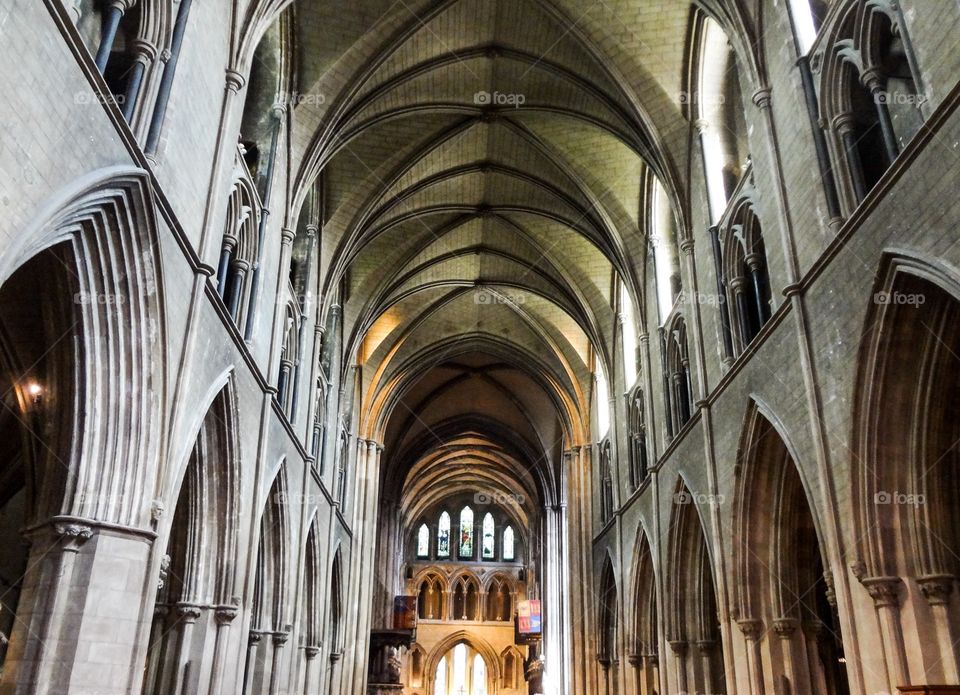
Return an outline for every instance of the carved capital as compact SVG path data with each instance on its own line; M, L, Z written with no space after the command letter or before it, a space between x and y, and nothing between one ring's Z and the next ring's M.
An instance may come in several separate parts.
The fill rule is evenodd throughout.
M304 649L305 657L309 660L314 659L320 652L320 646L306 646Z
M215 613L215 618L218 625L228 625L236 618L239 612L239 599L235 603L228 605L223 605L216 608Z
M715 651L717 644L715 640L699 640L696 642L697 650L701 656L709 656Z
M684 640L671 640L667 643L676 656L681 657L686 655L688 648L688 643Z
M747 640L757 640L762 636L764 626L762 621L758 619L742 619L737 621L737 624Z
M235 70L227 69L225 75L225 85L227 90L236 93L245 85L245 79L243 74Z
M899 593L902 581L899 577L864 577L860 581L873 599L877 608L890 607L899 607Z
M928 575L917 578L917 581L925 598L931 606L940 606L949 604L949 598L953 590L956 579L953 575Z
M82 524L74 523L56 523L54 529L60 540L63 551L76 553L85 542L91 538L93 532L91 527Z
M824 625L822 621L815 617L802 621L801 628L805 635L809 637L815 638L822 632Z
M185 623L194 623L200 618L201 612L200 607L194 604L184 603L179 603L176 607L177 613L181 621Z
M783 639L787 639L791 638L798 628L799 621L793 618L784 617L776 619L773 623L773 629L776 634Z
M768 87L763 87L753 92L752 99L753 103L760 109L766 109L770 107L771 103L772 90Z

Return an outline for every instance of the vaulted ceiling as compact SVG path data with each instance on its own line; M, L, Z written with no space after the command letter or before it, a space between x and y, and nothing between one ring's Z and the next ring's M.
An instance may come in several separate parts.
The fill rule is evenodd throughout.
M325 298L341 287L347 360L360 366L362 435L385 442L398 491L407 473L444 446L458 448L460 460L488 461L487 444L518 465L512 484L526 486L529 469L546 499L556 495L556 467L563 446L589 442L594 353L608 367L612 357L617 279L624 278L641 308L647 248L645 189L654 176L662 182L682 220L690 125L684 111L690 25L697 9L687 0L360 0L347 4L300 0L292 8L296 100L290 162L296 207L319 176L323 193L321 275ZM734 27L742 22L727 7L712 11Z

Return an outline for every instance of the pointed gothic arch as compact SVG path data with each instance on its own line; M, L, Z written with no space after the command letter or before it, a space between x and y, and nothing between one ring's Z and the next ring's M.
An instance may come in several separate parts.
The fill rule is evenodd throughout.
M953 494L959 481L956 442L960 437L960 400L956 397L960 374L956 357L960 348L960 280L953 269L928 259L889 252L882 261L863 332L856 385L857 400L853 414L852 481L859 560L852 567L878 610L894 607L896 619L884 624L881 631L891 687L922 673L931 682L955 681L960 665L943 626L960 619L949 597L960 574L960 523Z
M232 382L228 382L214 399L202 422L190 455L169 524L165 552L162 559L149 645L147 665L144 671L144 692L158 694L167 692L175 683L201 689L210 685L199 681L213 665L216 637L216 624L223 620L232 621L240 607L236 574L239 515L239 465L236 440L236 410ZM191 644L204 646L191 652Z
M654 692L659 688L660 680L659 668L660 634L660 611L658 606L657 581L654 558L645 528L641 525L638 534L632 574L632 612L632 627L627 655L631 666L633 667L636 692L646 695Z
M603 670L602 677L604 681L605 695L617 695L620 691L620 649L621 631L619 621L619 594L612 560L607 555L601 570L599 584L598 617L597 624L599 628L597 659Z
M270 687L273 662L270 656L273 650L267 647L272 641L288 639L291 629L288 619L289 603L286 598L288 577L289 551L288 491L285 462L281 461L264 504L259 526L253 582L253 591L248 653L244 677L244 686L250 693L267 693Z
M675 578L670 587L667 618L668 641L674 656L675 686L681 692L726 693L723 651L713 568L699 511L696 503L697 499L680 478L675 488L668 551L668 575Z
M46 200L30 223L6 240L0 259L0 380L4 387L4 414L0 419L6 456L0 467L4 491L0 508L24 522L8 528L2 544L10 548L12 566L23 566L22 580L4 588L0 630L11 648L3 653L3 685L16 680L31 669L48 669L42 662L53 652L37 648L45 615L43 605L51 589L61 593L60 600L83 604L92 587L84 585L56 586L63 549L57 541L64 532L74 533L80 544L106 524L138 528L148 527L151 514L148 493L153 484L151 476L162 449L165 343L161 272L153 198L148 177L142 170L130 167L113 167L92 172ZM29 560L21 551L21 528L30 528L32 542ZM67 642L82 626L73 623L60 637ZM69 529L55 518L62 515L75 520ZM36 591L41 582L49 589Z
M768 410L751 400L741 437L734 516L735 527L733 552L736 617L747 641L747 650L767 657L750 659L751 681L779 682L794 692L822 692L829 695L850 695L832 569L822 545L820 529L793 454ZM810 657L804 662L792 662L788 655L806 650Z

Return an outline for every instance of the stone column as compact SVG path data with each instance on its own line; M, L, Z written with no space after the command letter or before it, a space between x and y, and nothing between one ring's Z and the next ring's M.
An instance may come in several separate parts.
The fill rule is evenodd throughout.
M857 203L863 200L868 192L865 181L862 162L857 145L857 135L855 129L855 118L850 114L839 114L833 120L833 128L840 137L848 167Z
M714 681L714 671L713 664L716 647L716 642L713 640L699 640L696 644L701 660L701 666L703 673L703 682L705 693L718 693L717 685Z
M82 524L60 523L54 525L54 530L60 550L50 595L47 599L49 603L42 631L38 637L32 679L35 684L35 693L44 695L55 692L51 687L52 676L55 670L56 648L63 631L66 607L69 600L68 594L73 583L74 568L77 556L81 548L93 535L91 527Z
M799 668L801 654L797 640L798 632L798 620L787 617L782 617L774 621L773 628L780 640L780 645L783 662L783 672L790 684L792 693L814 692L813 685L810 680L806 668Z
M154 608L154 614L150 632L150 636L159 636L157 642L148 645L148 669L144 681L147 685L144 691L151 692L161 692L159 680L164 669L165 659L165 645L166 641L163 636L165 632L164 627L170 613L169 606L158 604Z
M900 617L899 593L902 581L899 577L889 576L861 577L860 581L873 599L880 623L882 640L888 672L888 679L891 688L908 683L909 673Z
M899 155L899 147L890 114L887 101L888 97L885 89L886 79L876 69L871 69L864 72L861 79L865 87L869 90L874 102L884 142L888 162L892 164Z
M216 630L213 661L212 665L209 691L210 695L221 695L224 677L224 673L228 667L226 660L227 650L229 646L229 638L230 626L239 613L239 598L229 605L223 605L216 608L215 613Z
M230 288L231 290L229 296L225 298L227 306L228 312L235 323L239 320L239 311L243 293L246 275L249 268L249 263L243 259L234 259L231 263L231 270L233 277L233 282Z
M657 653L651 653L643 656L644 664L644 688L643 695L653 695L659 687L659 662Z
M740 348L742 352L750 342L753 336L753 332L749 320L749 308L745 290L746 280L741 275L730 280L729 286L733 294L736 305L737 317L737 322L740 335Z
M737 621L738 626L743 634L746 642L746 648L747 666L751 695L765 695L761 650L760 645L763 635L763 621L756 619L742 619Z
M245 673L246 675L243 690L244 695L252 695L253 689L253 683L256 671L257 653L263 634L258 630L250 629L249 634L247 648Z
M687 661L688 643L683 640L671 640L668 643L674 654L676 671L677 693L688 693Z
M133 5L136 0L110 0L103 11L103 15L101 39L95 59L96 66L101 73L105 71L122 17Z
M185 682L189 676L188 668L190 661L193 634L196 624L202 613L201 608L194 604L183 602L176 605L179 628L179 635L175 658L175 679L170 692L174 695L179 695L190 691L190 687L184 688Z
M289 266L295 232L288 228L282 228L281 233L281 242L279 266L280 270L277 279L273 296L278 298L284 296L284 289L289 281L287 270ZM273 329L271 339L271 356L269 368L271 374L277 374L279 370L280 348L284 343L286 331L285 326L285 311L274 302ZM245 340L250 341L254 331L254 322L252 318L257 309L260 300L251 290L251 302L248 310L250 319L246 322L244 330ZM261 248L257 264L261 263L265 249ZM262 278L256 281L262 284Z
M950 617L950 607L949 603L956 579L953 575L927 575L917 579L919 586L933 613L941 655L941 661L944 683L955 683L960 682L960 674L958 670L956 646L960 638L957 633L957 627Z
M329 654L330 668L329 666L330 676L330 686L328 691L330 695L341 695L341 684L342 676L340 664L343 653L339 651Z
M819 651L819 635L823 628L823 624L818 619L804 621L801 627L803 632L809 677L812 688L811 692L822 693L828 692L825 674Z
M314 683L314 667L317 657L320 652L320 647L311 645L304 647L305 664L303 688L302 692L306 694L315 692Z
M134 125L133 121L144 78L149 67L157 59L157 50L154 45L146 41L138 39L133 42L132 51L135 60L129 71L126 88L121 106L124 117L133 129Z
M756 305L757 314L760 324L757 328L758 330L770 319L770 308L768 304L764 299L766 279L764 273L764 260L759 253L752 253L746 256L745 261L749 269L753 288Z
M222 193L228 189L228 167L232 166L236 153L236 141L237 127L234 120L243 114L238 108L238 94L245 84L245 78L240 72L228 68L225 72L224 89L221 102L220 122L206 194L207 201L199 246L200 263L208 263L209 258L217 251L211 245L216 238L214 222L219 219L223 211ZM153 156L148 152L148 157Z
M282 657L284 648L289 639L290 633L290 626L287 626L284 631L274 633L272 636L272 657L271 672L269 690L269 695L277 695L280 691L282 667Z

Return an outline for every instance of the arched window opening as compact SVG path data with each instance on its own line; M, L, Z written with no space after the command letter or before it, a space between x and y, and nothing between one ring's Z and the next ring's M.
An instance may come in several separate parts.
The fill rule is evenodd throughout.
M453 613L450 619L457 620L475 620L479 619L478 611L479 599L479 591L477 581L471 577L466 576L462 576L455 581L453 596Z
M482 525L482 559L495 559L495 525L493 515L488 512L484 517Z
M285 310L285 320L284 341L281 347L280 363L278 376L277 399L283 411L289 418L293 417L296 389L296 376L299 370L300 332L302 322L298 307L290 303Z
M486 684L487 675L486 674L486 665L482 656L478 654L473 657L472 680L472 695L486 695L487 691Z
M440 516L438 525L437 544L437 558L450 558L450 542L451 520L450 514L444 510Z
M662 343L662 353L664 357L664 391L666 395L668 436L673 437L692 418L692 393L689 358L685 322L681 316L677 316L670 326L661 333Z
M508 581L504 578L498 577L491 582L487 592L486 603L486 621L509 622L513 616L513 605L511 587Z
M608 522L612 517L615 510L614 483L614 477L611 442L608 440L602 443L599 448L599 457L601 480L601 519L604 524Z
M452 693L467 693L467 677L468 673L467 654L467 648L465 644L461 643L456 646L453 651L453 670Z
M472 509L468 506L463 508L460 515L459 531L460 529L458 557L462 559L472 559L474 555L474 522Z
M430 532L429 527L424 523L419 527L417 542L417 557L422 559L429 558Z
M312 296L315 289L316 279L313 271L315 267L322 216L322 194L320 188L320 176L311 188L306 200L303 205L297 225L297 231L292 243L289 272L290 290L301 312L305 312L308 298Z
M729 311L733 340L733 348L736 354L741 354L753 340L771 316L771 295L765 247L760 222L750 206L744 206L720 232L720 242L722 249L722 285L726 292L725 300Z
M447 680L448 664L447 657L444 657L438 662L434 678L434 695L448 695L447 686Z
M820 93L823 106L823 121L829 125L827 136L833 139L832 151L840 170L846 172L846 186L840 187L846 192L847 208L855 208L876 185L919 129L925 117L925 99L908 35L904 31L898 8L860 1L850 5L842 21L832 22L832 33L826 48Z
M235 170L233 188L227 204L227 211L217 275L218 292L224 301L231 318L238 327L244 327L252 291L251 270L258 264L260 252L259 219L261 208L259 197L241 171Z
M502 559L505 561L513 561L515 558L515 541L514 532L511 526L507 526L504 530L503 535L503 540Z
M648 473L648 465L646 439L646 428L644 415L643 390L636 389L629 398L628 415L629 420L631 488L636 490L646 478Z
M924 101L919 92L916 80L910 65L905 40L899 26L893 23L887 14L878 14L879 30L879 39L877 47L878 79L883 82L881 95L876 97L881 103L877 105L882 112L884 105L889 116L890 123L896 142L896 153L899 154L919 130L924 120L922 109Z
M598 355L594 352L594 376L596 387L597 431L598 440L602 438L609 432L611 421L609 383L602 364Z
M136 3L124 10L125 6L131 3L112 3L104 11L104 30L96 60L110 91L120 108L125 111L124 106L129 86L133 84L134 73L140 69L136 67L139 52L136 47L141 21L142 3Z
M284 98L284 83L287 71L284 47L286 33L289 29L289 14L285 13L271 25L261 39L255 51L247 84L240 131L240 141L244 151L244 158L261 196L266 200L276 152Z
M789 0L789 8L798 51L802 55L807 55L815 42L829 8L828 3L823 0Z
M637 361L637 337L635 308L627 286L621 280L620 287L621 341L623 354L624 376L625 387L628 389L633 386L638 376Z
M676 223L666 189L659 180L651 176L649 185L650 215L648 237L655 265L656 289L660 323L666 322L682 289L679 260L679 252Z
M742 175L749 157L740 81L735 54L726 34L715 20L706 16L703 20L697 101L698 117L704 161L704 167L712 222L716 223L724 213L727 203Z
M335 487L336 501L340 504L342 508L345 503L346 491L346 473L349 457L349 444L350 436L344 427L341 425L339 446L338 448Z
M437 577L427 577L420 584L418 594L418 618L428 620L438 620L443 618L443 598L444 586L442 581Z

